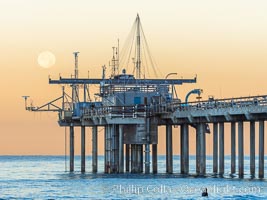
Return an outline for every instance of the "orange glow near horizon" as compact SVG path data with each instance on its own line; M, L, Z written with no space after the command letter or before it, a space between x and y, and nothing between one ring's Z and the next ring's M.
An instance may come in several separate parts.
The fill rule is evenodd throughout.
M112 2L107 0L93 1L73 1L31 0L25 1L12 0L0 2L1 44L1 54L0 65L1 80L0 155L64 155L65 130L57 125L57 113L33 113L25 111L22 95L29 95L35 105L41 105L60 96L61 92L60 86L48 85L48 76L51 75L53 79L57 79L60 74L65 77L69 77L73 73L74 63L72 52L79 50L79 72L81 77L88 77L88 70L91 77L101 77L101 66L108 63L112 56L112 46L116 45L118 37L122 43L127 37L137 13L139 13L147 40L158 67L163 75L173 72L177 72L179 77L194 77L197 73L198 80L197 84L189 84L176 87L179 97L183 99L188 91L195 88L201 88L205 91L202 96L206 100L210 94L220 98L267 94L267 1L261 1L244 0L230 1L195 0L183 1L171 0L167 2L161 1L121 1ZM46 69L39 66L37 62L38 55L43 51L50 51L56 56L56 63L53 67ZM165 127L159 127L159 154L165 154ZM174 154L179 154L179 128L173 128L174 146ZM225 129L225 153L230 154L230 134L228 124ZM191 129L190 138L190 154L195 154L195 133ZM249 154L249 130L246 123L245 128L245 154ZM80 132L77 128L75 138L76 149L75 153L80 154ZM91 130L87 127L87 154L91 154ZM103 155L103 132L100 132L99 145L99 153ZM212 135L207 135L207 144L212 144ZM207 153L212 155L212 145L207 145Z

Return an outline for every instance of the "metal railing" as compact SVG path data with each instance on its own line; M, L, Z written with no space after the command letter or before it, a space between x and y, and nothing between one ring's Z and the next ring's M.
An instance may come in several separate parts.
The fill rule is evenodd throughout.
M182 103L176 107L180 111L184 111L201 110L220 109L230 108L234 108L236 109L254 106L267 106L267 96L252 96L250 97L233 98L221 99L214 99L206 101L188 102L190 103L184 104Z
M83 109L83 117L105 116L114 117L126 118L130 118L145 117L149 115L149 111L150 111L147 106L143 105L137 105L135 106L106 106L95 108L87 108Z
M108 116L112 118L116 117L121 118L133 118L155 116L153 115L161 114L172 113L176 111L196 111L203 110L201 111L210 110L214 110L230 108L237 109L252 107L260 107L267 106L267 96L253 96L251 97L232 98L222 99L212 99L205 101L200 101L185 103L165 103L145 105L125 106L107 106L92 108L86 108L82 110L83 117L106 117Z

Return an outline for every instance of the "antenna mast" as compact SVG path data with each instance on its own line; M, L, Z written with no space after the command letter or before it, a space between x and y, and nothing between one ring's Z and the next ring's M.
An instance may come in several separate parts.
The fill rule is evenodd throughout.
M118 74L119 64L119 39L118 41L118 47L112 47L113 51L113 56L111 62L112 63L108 65L111 66L111 77L113 77L117 75Z
M75 103L79 101L79 86L75 84L73 84L72 87L72 97L73 103ZM75 64L74 77L76 79L78 79L78 56L79 52L73 52L75 60Z

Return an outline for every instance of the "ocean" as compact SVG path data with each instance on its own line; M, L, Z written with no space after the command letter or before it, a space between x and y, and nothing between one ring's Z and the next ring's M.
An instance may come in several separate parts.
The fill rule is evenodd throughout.
M207 165L206 170L208 174L204 177L199 177L195 175L195 156L190 156L190 176L182 176L180 173L179 156L174 156L173 168L174 174L165 174L165 156L158 156L158 174L133 174L129 173L121 174L104 174L104 157L99 155L98 168L99 173L95 174L91 173L91 156L87 156L86 168L87 172L83 175L80 171L80 156L75 156L75 173L68 172L68 158L66 162L65 156L0 156L0 199L200 199L207 199L206 197L201 197L202 190L207 187L209 195L208 199L263 199L267 199L267 179L266 162L265 165L265 173L266 179L252 178L249 173L249 157L245 155L245 175L243 179L238 178L238 175L230 175L230 156L225 156L225 175L222 177L212 174L212 156L207 156ZM257 165L258 161L256 157L256 171L258 170Z

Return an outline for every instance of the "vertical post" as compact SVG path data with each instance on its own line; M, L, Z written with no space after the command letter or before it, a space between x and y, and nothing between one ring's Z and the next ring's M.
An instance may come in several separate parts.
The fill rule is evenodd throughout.
M221 122L219 124L219 174L222 175L224 174L224 124L225 123Z
M218 123L213 123L213 173L218 173Z
M265 121L261 120L259 122L259 178L264 178L264 122Z
M106 132L105 130L106 134L106 168L105 166L106 170L106 173L110 173L111 171L111 126L109 125L106 126Z
M92 129L92 163L93 173L96 173L98 169L97 167L98 155L98 147L97 142L98 144L97 133L97 126L93 126Z
M144 152L143 145L139 145L141 146L141 153L140 151L141 157L141 172L145 171L144 170L144 161L143 154Z
M130 145L128 144L126 144L126 157L125 155L126 163L126 172L129 172L130 164Z
M199 158L200 165L199 163L200 169L200 174L203 175L205 174L206 170L206 148L205 135L206 137L205 132L205 125L204 123L200 123L198 127L199 129L198 134L199 132L200 152L200 160Z
M107 129L108 129L106 125L104 128L104 173L108 173L107 166Z
M182 124L180 129L180 160L181 174L188 174L189 172L189 145L188 128L188 124Z
M137 146L135 144L131 144L131 173L135 173L136 169L135 170L136 166L136 150L135 146Z
M150 120L148 117L146 120L146 138L147 140L145 146L145 174L149 174L150 172L150 141L151 143L150 138L150 133L151 129L150 125L151 126Z
M70 127L70 172L73 172L74 170L74 127L72 124Z
M240 121L238 123L238 163L239 173L239 177L243 177L244 173L244 148L243 144L244 146L243 130L243 123L244 122Z
M183 171L185 171L184 156L184 128L185 124L182 124L180 127L180 170L181 174L182 174L186 173Z
M234 174L235 173L235 169L236 155L236 124L235 122L231 122L231 174Z
M143 155L142 148L142 144L138 144L134 146L136 146L136 173L141 173L142 171L142 164L143 166L142 159L142 153Z
M139 144L131 144L131 172L134 173L140 173L141 171L141 145Z
M200 126L201 125L197 124L196 133L196 173L199 174L200 172Z
M250 172L252 177L256 176L255 175L255 121L250 121Z
M85 140L86 142L85 137L85 126L81 126L81 171L82 173L85 172Z
M124 171L124 147L123 143L124 145L123 136L124 138L123 131L123 125L119 125L119 173L123 173Z
M145 173L148 174L150 173L150 144L145 144Z
M166 172L169 173L173 173L173 157L172 140L172 125L167 124L166 127Z
M157 168L157 144L152 144L152 154L153 168L153 172L154 174L157 173L158 169Z
M115 172L118 173L119 171L119 125L115 125Z
M86 102L86 92L87 86L88 85L84 84L84 102Z
M183 142L184 146L183 149L184 157L183 155L184 161L184 173L187 174L189 173L189 128L188 124L185 124L183 128L184 130L183 135L184 133L183 138Z

